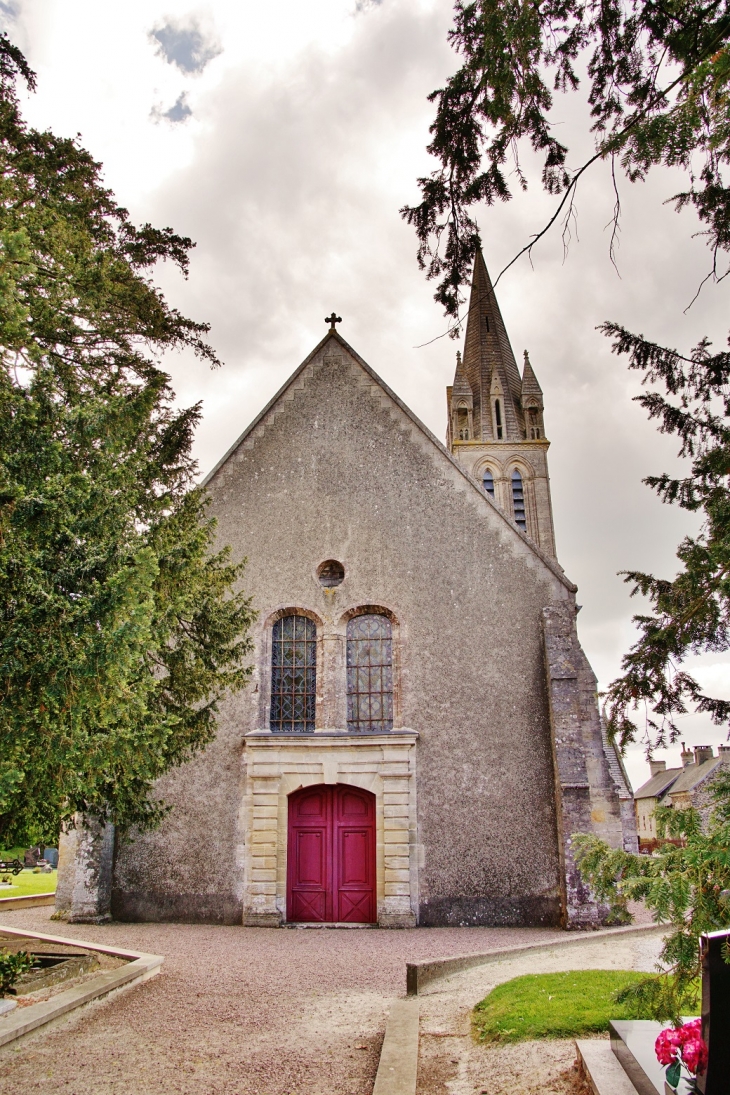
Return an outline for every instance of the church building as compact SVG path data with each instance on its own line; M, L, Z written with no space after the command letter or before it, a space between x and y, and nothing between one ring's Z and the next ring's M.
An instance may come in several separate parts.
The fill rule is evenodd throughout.
M618 755L606 738L597 701L595 677L578 641L575 588L557 561L548 469L543 394L526 352L520 374L482 255L476 254L464 349L447 392L447 445L440 443L336 329L337 316L324 337L206 478L219 540L247 562L244 583L257 610L251 685L222 703L217 737L204 752L160 781L159 793L173 808L159 829L115 848L108 830L96 842L108 850L108 882L103 887L115 919L203 921L268 926L308 923L361 923L392 927L447 925L596 925L606 916L579 879L572 853L573 833L595 833L616 847L637 847L632 794ZM59 909L81 920L84 832L69 836L59 883Z

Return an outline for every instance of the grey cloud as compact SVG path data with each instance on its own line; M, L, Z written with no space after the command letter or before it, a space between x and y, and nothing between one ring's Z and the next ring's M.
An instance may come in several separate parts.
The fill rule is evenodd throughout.
M190 18L185 21L169 19L161 25L154 28L149 34L150 40L157 43L157 54L186 74L200 74L210 61L222 52L220 44L211 36L205 33L196 19Z
M0 0L0 25L6 25L15 22L20 12L20 0Z
M183 122L192 115L192 111L187 102L187 95L183 92L178 97L174 104L168 110L163 111L158 107L152 107L151 115L155 121L166 120L174 124Z
M358 22L350 43L333 56L313 49L276 79L254 79L246 70L230 75L205 101L208 126L197 138L192 161L159 191L140 214L197 240L188 283L162 269L159 279L172 302L187 314L212 322L212 342L227 364L211 374L187 358L168 362L182 404L204 398L204 418L195 444L203 472L208 470L325 333L324 316L334 309L344 318L340 331L440 438L445 431L445 386L452 382L456 346L447 338L414 350L445 330L445 322L416 263L414 233L398 218L398 207L418 199L415 178L431 170L425 150L432 111L425 96L444 81L457 63L446 43L451 3L421 15L408 0L391 0ZM644 185L620 184L624 214L619 279L610 263L605 226L614 203L609 170L599 166L578 196L581 235L565 262L559 230L536 249L533 270L525 259L503 278L496 291L518 359L527 346L544 394L558 556L569 577L579 584L580 634L603 687L613 678L632 639L631 614L642 609L616 572L639 568L672 577L677 543L694 528L690 516L660 503L641 479L677 466L673 439L661 437L636 404L637 380L594 328L608 318L685 351L706 333L721 345L726 337L725 293L709 287L686 316L682 311L706 271L707 252L688 213L678 216L661 202L681 188L675 175L657 173ZM554 211L553 200L537 187L479 215L487 262L495 275ZM724 731L688 722L687 740L719 741ZM640 756L631 773L638 785L645 768ZM561 120L577 129L567 106Z

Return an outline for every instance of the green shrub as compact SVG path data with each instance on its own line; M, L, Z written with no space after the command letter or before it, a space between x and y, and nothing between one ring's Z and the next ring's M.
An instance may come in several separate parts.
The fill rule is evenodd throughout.
M502 1043L541 1038L566 1038L607 1031L610 1019L641 1019L650 1017L639 1004L633 1001L618 1002L617 997L629 987L646 979L646 973L622 970L583 970L517 977L496 987L473 1010L473 1032L480 1041Z
M15 952L0 951L0 996L5 996L18 980L33 964L32 958L24 951Z

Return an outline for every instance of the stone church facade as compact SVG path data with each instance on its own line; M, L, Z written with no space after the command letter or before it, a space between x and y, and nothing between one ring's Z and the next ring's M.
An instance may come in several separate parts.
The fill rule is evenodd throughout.
M579 881L570 847L574 832L594 832L617 846L636 846L631 788L601 725L594 676L577 639L575 588L556 560L542 394L528 358L520 375L482 256L476 258L464 352L448 394L447 445L442 445L333 328L317 346L206 479L221 542L247 561L245 582L256 607L254 671L250 687L222 703L217 737L204 752L160 781L160 794L173 808L160 829L117 847L112 862L110 834L81 828L63 842L58 905L73 920L111 913L119 919L164 919L274 926L292 922L368 922L383 925L594 925L605 915Z

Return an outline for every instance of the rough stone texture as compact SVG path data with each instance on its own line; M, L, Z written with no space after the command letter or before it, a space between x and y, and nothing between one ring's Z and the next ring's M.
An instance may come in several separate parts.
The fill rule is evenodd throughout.
M87 923L101 922L110 918L112 871L115 837L114 826L77 813L74 827L61 832L59 844L59 858L55 908L60 917L70 922Z
M281 787L289 793L314 779L331 783L333 763L357 787L388 778L390 796L376 837L395 857L378 899L381 923L534 925L595 923L600 917L577 887L570 858L570 915L562 889L561 855L571 833L582 827L621 843L620 801L603 752L593 676L574 634L574 591L559 566L524 535L335 331L330 332L207 479L220 542L248 561L245 583L260 614L253 631L255 662L251 688L222 704L217 738L201 756L160 780L159 794L174 807L160 829L118 849L113 890L113 915L127 919L210 920L228 924L260 913L259 924L280 922L286 849L283 837ZM392 622L394 654L394 734L418 734L405 779L398 759L359 764L355 736L347 746L345 664L347 621L361 609L386 613ZM292 608L314 620L317 627L317 691L314 735L268 735L273 621ZM569 644L576 668L571 679L554 675L546 687L542 623L545 607L573 622ZM249 759L267 737L278 756L269 774L280 782L274 804L258 786ZM559 742L560 776L555 782L550 710L559 728L577 704L579 731L570 745ZM343 584L323 589L316 570L327 559L344 565ZM327 736L335 734L338 750L352 750L350 762L334 755ZM309 771L302 770L302 750L315 749ZM412 819L414 777L418 812Z
M175 920L184 922L241 923L243 912L243 835L238 825L243 793L242 747L243 732L234 715L233 719L221 719L216 738L201 755L162 778L157 785L158 796L175 806L157 830L148 834L132 834L132 843L118 844L115 862L111 909L116 920ZM235 709L241 698L228 702L227 710Z
M608 764L609 772L619 799L622 836L622 846L624 850L632 854L639 854L639 845L634 798L630 781L619 750L615 742L609 739L605 720L601 715L601 730L603 750Z
M343 637L348 615L363 604L386 609L393 618L397 678L395 729L417 730L419 922L427 924L552 924L560 918L560 886L549 721L542 652L541 615L544 605L574 593L559 567L542 556L334 332L324 341L208 480L221 543L232 546L234 558L249 558L245 582L260 613L254 632L256 663L252 687L222 705L218 739L200 758L164 778L159 791L175 807L161 828L118 850L113 908L116 915L202 919L201 893L219 907L218 920L239 917L245 887L244 734L267 729L271 620L284 608L309 612L319 624L317 729L345 730ZM317 567L325 559L339 559L346 575L339 587L324 589L316 578Z
M578 833L594 833L616 848L624 847L633 838L630 829L633 816L623 810L604 744L604 734L597 699L597 681L578 640L576 625L576 606L563 600L543 609L546 661L552 730L556 794L563 886L563 910L564 926L570 928L594 926L605 919L607 909L597 904L582 881L573 857L572 836Z
M723 767L730 766L730 758L727 747L721 747L721 754L714 767L707 765L709 771L701 776L689 791L673 794L673 788L670 788L666 804L678 809L693 807L699 812L703 826L706 830L711 816L718 804L713 794L713 786L716 779Z

